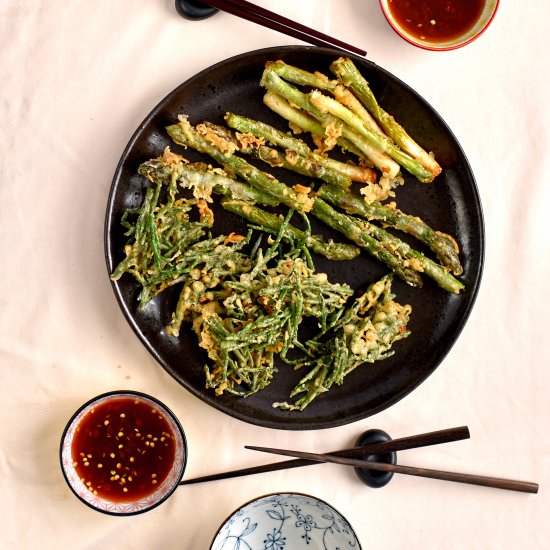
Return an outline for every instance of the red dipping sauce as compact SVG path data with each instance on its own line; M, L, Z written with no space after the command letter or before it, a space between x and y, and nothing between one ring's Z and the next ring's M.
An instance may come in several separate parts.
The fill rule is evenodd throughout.
M175 437L169 424L162 414L152 404L130 397L122 397L111 399L98 403L82 418L75 430L71 448L73 463L76 473L91 493L112 502L133 502L148 496L154 492L166 478L175 460L176 446Z
M387 6L396 23L406 32L419 40L435 43L448 42L461 36L474 26L482 13L485 4L485 0L388 0Z

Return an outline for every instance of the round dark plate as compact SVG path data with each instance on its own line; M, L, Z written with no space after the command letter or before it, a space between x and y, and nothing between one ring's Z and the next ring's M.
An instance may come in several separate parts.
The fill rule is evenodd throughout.
M272 402L287 400L290 390L303 374L283 365L268 388L246 399L225 395L217 398L205 386L203 369L206 359L191 330L183 330L178 339L167 336L164 331L176 302L178 289L173 288L153 300L141 311L138 305L139 286L130 276L112 284L117 300L127 320L141 341L165 370L193 394L221 411L246 422L277 429L321 429L353 422L383 410L407 395L431 374L450 350L466 322L475 300L482 272L484 241L483 216L475 180L463 150L444 121L417 93L389 72L362 58L351 56L368 81L385 109L394 115L427 150L433 151L444 170L433 184L422 184L407 175L405 185L398 190L396 200L402 210L419 216L435 228L455 236L461 249L466 290L458 296L445 292L426 278L423 288L412 288L395 278L394 288L398 301L411 304L413 308L410 324L411 336L396 344L394 356L378 363L365 365L347 376L343 384L320 396L302 412L283 411L272 407ZM341 54L335 50L305 46L286 46L249 52L221 62L199 73L172 91L158 104L137 129L124 151L113 180L106 213L105 244L107 266L110 274L122 257L125 238L120 222L123 211L141 204L147 181L136 173L140 163L159 155L168 144L177 152L182 151L171 143L163 128L175 122L179 114L189 114L192 124L206 120L222 123L225 112L232 111L287 129L285 123L263 105L259 82L265 61L279 59L306 69L328 72L329 63ZM332 281L346 282L359 291L387 271L382 266L363 253L359 258L348 262L331 262L315 256L317 270L326 272ZM233 215L217 210L217 231L243 230L244 223ZM283 181L300 182L300 177L278 172ZM326 228L314 224L313 231L333 236ZM184 153L191 159L199 158L192 150Z

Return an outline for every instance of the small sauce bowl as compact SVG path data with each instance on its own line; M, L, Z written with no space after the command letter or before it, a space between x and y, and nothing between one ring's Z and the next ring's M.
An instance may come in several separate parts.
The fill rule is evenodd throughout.
M417 47L434 51L447 51L462 47L470 43L480 36L488 27L494 18L499 4L499 0L379 0L381 8L386 19L395 32L405 40Z
M162 403L152 396L133 391L114 391L97 396L80 407L70 419L62 435L60 449L60 459L63 475L74 494L83 502L95 510L112 515L132 515L148 511L165 501L177 488L183 476L187 459L187 444L183 429L175 415Z

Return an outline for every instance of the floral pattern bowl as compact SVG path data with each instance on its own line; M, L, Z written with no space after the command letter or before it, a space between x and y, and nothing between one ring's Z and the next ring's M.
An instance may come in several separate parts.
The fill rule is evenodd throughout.
M360 542L350 524L340 513L327 503L315 497L300 493L277 493L263 496L245 504L233 513L220 527L213 540L210 550L337 550L352 549L361 550Z

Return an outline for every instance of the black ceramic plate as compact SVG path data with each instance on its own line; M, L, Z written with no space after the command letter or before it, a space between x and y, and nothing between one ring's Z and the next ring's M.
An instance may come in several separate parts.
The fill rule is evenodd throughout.
M250 423L277 429L316 429L332 427L356 421L383 410L408 394L432 373L452 347L466 321L474 302L481 276L483 259L483 227L482 212L474 177L461 147L443 120L417 93L387 71L359 57L353 57L383 106L398 119L425 148L434 152L444 170L433 184L420 184L412 177L398 190L397 201L400 208L421 217L434 227L455 236L461 248L466 290L460 295L451 295L427 280L422 288L412 288L395 279L394 289L400 302L412 304L411 336L395 346L395 355L387 360L359 368L348 376L341 387L335 387L318 398L303 412L281 411L272 407L272 402L287 400L290 389L302 374L283 366L268 389L245 399L224 395L220 399L205 389L203 369L205 356L191 331L183 331L178 340L168 336L164 332L177 298L177 289L167 292L148 304L143 311L138 308L139 287L131 277L125 277L113 284L115 295L126 318L141 341L165 369L190 392L223 412ZM124 151L113 180L106 216L105 239L107 265L110 273L123 256L124 233L120 223L123 210L140 205L147 182L135 173L140 163L158 155L170 144L164 130L165 126L174 122L181 113L189 114L192 124L206 120L222 123L225 111L232 111L285 128L285 124L262 104L263 91L259 82L265 62L279 58L309 70L328 71L329 63L340 54L330 49L302 46L264 49L240 55L214 65L179 86L159 103L138 128ZM386 271L382 266L364 254L351 262L332 262L315 257L316 265L334 281L346 282L356 289L362 289ZM222 211L216 215L221 231L242 230L245 225L237 218ZM324 227L314 226L314 230L332 236ZM283 178L297 182L298 178L284 174Z

